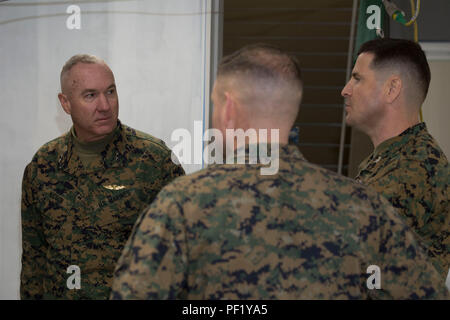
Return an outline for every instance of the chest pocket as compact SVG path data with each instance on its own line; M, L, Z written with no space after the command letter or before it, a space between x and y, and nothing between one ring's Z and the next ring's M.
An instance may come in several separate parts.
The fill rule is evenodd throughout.
M73 192L74 188L68 184L61 186L63 183L59 183L49 184L41 188L42 191L38 194L37 208L41 215L43 232L49 244L54 247L62 247L68 240L68 233L70 233L70 216L72 213L72 199L76 197L76 192ZM63 186L67 189L61 191Z
M85 201L91 210L87 210L81 215L74 217L73 226L74 230L77 230L77 237L72 238L81 244L82 246L91 248L92 253L97 257L101 256L104 261L112 261L117 258L118 250L126 241L138 216L141 206L134 187L127 186L123 185L124 188L114 188L108 189L102 185L89 195Z
M365 183L370 185L376 183L378 184L385 180L388 177L397 169L398 165L398 160L396 159L390 160L390 161L382 159L376 159L370 162L368 166L361 171L359 176Z
M99 188L97 196L97 209L95 215L96 219L95 224L99 226L106 226L111 225L112 228L116 223L118 228L122 225L133 224L142 206L142 204L138 196L139 189L134 187L122 185L106 184Z

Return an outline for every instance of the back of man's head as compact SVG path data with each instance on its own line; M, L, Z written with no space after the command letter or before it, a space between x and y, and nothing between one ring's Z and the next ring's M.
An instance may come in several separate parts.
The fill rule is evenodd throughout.
M255 44L246 46L239 50L223 58L218 68L217 79L222 94L229 89L237 95L240 103L248 108L249 114L255 117L271 117L275 119L281 118L294 122L298 111L302 94L302 83L300 67L297 59L293 56L284 52L277 48L264 44Z
M362 53L372 53L374 57L371 64L371 68L381 73L390 74L397 73L401 78L404 83L406 97L406 101L418 107L420 107L425 99L427 94L431 77L430 70L425 54L420 45L409 40L399 39L376 39L367 42L362 45L358 51L358 55Z

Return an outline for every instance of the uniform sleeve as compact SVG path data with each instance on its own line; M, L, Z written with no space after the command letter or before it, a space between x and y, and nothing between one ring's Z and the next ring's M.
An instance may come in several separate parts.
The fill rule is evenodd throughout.
M34 197L35 192L31 175L31 164L25 168L22 184L21 218L22 224L22 265L21 274L20 293L21 299L41 299L43 296L43 280L45 269L45 252L47 245L44 238L41 219L39 213L36 208Z
M163 189L151 206L142 212L135 225L131 235L122 253L115 270L111 296L111 299L183 299L186 295L187 279L186 275L187 255L185 224L181 208L178 203L173 200L173 195Z
M408 225L415 228L421 228L428 223L432 217L426 214L426 209L432 210L433 206L433 198L431 185L427 177L427 171L416 161L412 161L404 160L397 168L377 181L375 185L371 185L386 197L390 201L392 205L400 211L406 219Z
M368 290L369 297L377 299L449 299L449 293L445 286L445 280L435 268L429 259L423 247L409 227L407 227L394 208L389 205L386 200L380 197L381 201L385 204L380 208L379 217L379 233L377 258L373 258L370 264L378 266L381 272L381 289L376 289Z
M371 186L385 196L389 201L398 211L405 220L406 224L414 230L425 244L430 256L436 257L433 259L441 274L448 273L448 239L449 235L448 192L448 171L442 172L435 172L432 166L413 160L406 159L399 164L397 168Z
M185 175L185 172L183 168L174 154L169 149L168 155L163 159L162 166L162 174L163 186L167 185L169 183L174 179L177 177Z

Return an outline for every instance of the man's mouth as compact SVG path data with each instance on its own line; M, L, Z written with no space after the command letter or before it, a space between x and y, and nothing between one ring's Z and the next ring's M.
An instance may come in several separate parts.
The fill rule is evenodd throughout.
M105 117L107 118L101 118L94 120L97 122L106 121L110 119L110 117Z

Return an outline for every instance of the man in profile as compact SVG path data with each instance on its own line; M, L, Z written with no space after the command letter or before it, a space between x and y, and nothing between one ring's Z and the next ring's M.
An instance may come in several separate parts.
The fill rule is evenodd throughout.
M118 97L113 73L104 61L94 56L82 54L74 56L67 61L61 72L61 92L58 97L65 112L71 116L73 125L70 131L42 146L25 169L22 186L22 238L23 244L21 282L20 290L22 299L105 299L109 296L115 264L128 237L139 212L152 201L161 188L176 177L184 174L183 169L171 162L171 152L161 140L126 126L118 120Z
M387 198L403 217L407 225L413 229L423 241L427 248L428 253L445 278L449 269L450 254L449 170L447 158L436 141L428 132L424 122L419 123L419 113L428 91L431 76L429 66L424 53L419 45L409 40L391 39L378 39L367 42L361 46L350 80L341 92L345 99L346 115L346 123L364 132L370 137L375 148L372 154L360 164L357 180L373 188Z
M255 130L258 134L254 142L235 146L237 155L243 148L247 158L246 164L214 164L203 170L178 179L164 188L152 204L140 215L115 270L111 299L361 299L370 297L381 298L432 298L445 297L446 291L444 284L409 230L389 203L374 191L352 180L305 161L297 146L288 144L289 133L299 110L303 87L299 65L295 58L275 48L260 44L246 47L224 58L219 65L212 96L214 104L213 126L222 132L229 143L234 145L234 136L226 134L227 130ZM267 149L279 155L277 171L270 175L263 175L261 171L267 164L255 162L251 150L255 143L258 150ZM382 282L369 279L368 270L379 275ZM279 134L261 134L275 131Z

